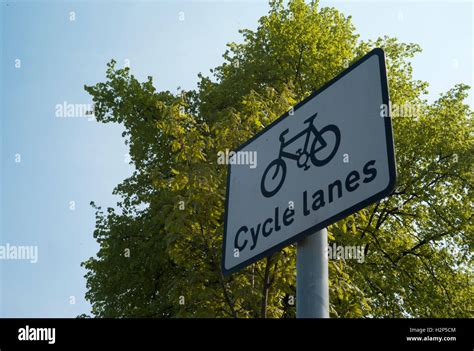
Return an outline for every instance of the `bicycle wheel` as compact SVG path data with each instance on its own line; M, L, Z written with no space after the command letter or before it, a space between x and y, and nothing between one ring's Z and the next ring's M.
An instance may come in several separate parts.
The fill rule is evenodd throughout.
M272 161L267 167L263 174L261 181L261 190L262 194L266 197L271 197L275 195L279 191L283 184L286 177L286 163L281 159L279 158ZM270 180L268 176L271 170L273 170L273 175Z
M310 155L312 163L316 166L319 167L323 166L329 162L335 155L339 147L341 138L340 131L338 127L334 125L327 125L319 131L319 135L315 137L310 150ZM321 158L316 155L322 153L319 151L326 150L329 146L330 148L332 144L332 149L327 155ZM316 149L319 140L321 139L326 146ZM324 133L330 133L334 135L333 138L329 138L328 134L324 137Z

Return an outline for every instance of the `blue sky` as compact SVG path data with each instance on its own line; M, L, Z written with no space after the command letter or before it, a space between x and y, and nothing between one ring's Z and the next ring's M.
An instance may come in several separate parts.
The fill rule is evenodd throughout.
M133 73L142 80L151 74L158 89L194 88L198 72L208 73L209 69L221 63L226 42L240 41L239 28L256 28L258 18L268 11L267 1L239 1L2 1L0 7L0 142L1 161L0 184L0 245L37 245L39 252L38 262L0 260L0 317L73 317L91 310L84 296L86 289L83 269L80 263L97 252L98 247L92 236L95 222L94 211L88 204L92 200L105 207L114 205L119 199L111 195L113 188L133 171L126 161L127 150L122 139L120 126L103 125L87 118L59 118L55 116L55 105L64 103L87 104L92 103L82 86L105 80L105 64L113 58L122 66L128 59ZM362 39L374 39L382 35L396 36L402 41L419 43L425 51L413 60L414 77L430 82L430 101L459 82L473 85L473 6L472 2L430 1L321 1L322 6L330 4L352 18ZM70 21L71 11L75 12L75 21ZM21 157L21 163L14 162L18 153Z

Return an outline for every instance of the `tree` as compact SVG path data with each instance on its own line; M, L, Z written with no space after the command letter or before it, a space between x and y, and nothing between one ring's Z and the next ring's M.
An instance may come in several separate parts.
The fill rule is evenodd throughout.
M100 245L98 254L84 262L88 291L86 297L92 304L92 314L100 317L293 317L295 313L295 249L291 246L224 279L220 269L226 177L226 167L217 163L217 152L235 148L374 47L382 47L386 53L392 106L412 106L418 112L416 118L393 118L399 181L391 196L328 227L329 239L339 245L364 245L365 263L332 259L329 264L331 316L338 317L457 317L468 316L473 310L469 280L472 274L472 217L468 203L472 203L471 167L473 159L472 110L464 103L469 87L458 84L430 105L425 99L428 83L414 80L409 59L422 50L418 45L400 43L394 38L385 37L366 42L359 40L350 19L333 8L318 8L317 2L306 4L301 0L291 0L286 7L282 1L272 0L268 15L261 17L256 31L242 30L243 43L230 43L223 57L225 62L213 70L210 77L199 75L198 89L191 91L156 91L151 78L140 84L127 68L119 69L113 60L108 65L106 82L84 87L93 98L97 120L103 123L121 123L125 128L124 136L136 171L113 190L124 200L105 212L96 204L96 227L94 236Z

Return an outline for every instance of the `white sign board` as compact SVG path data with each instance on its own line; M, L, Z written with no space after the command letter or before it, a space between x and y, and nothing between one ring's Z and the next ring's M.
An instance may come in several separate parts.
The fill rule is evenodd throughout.
M226 275L248 265L389 195L395 186L396 173L387 81L384 54L381 49L375 49L368 54L237 149L229 165L228 173L222 269ZM243 159L253 159L252 164L240 164Z

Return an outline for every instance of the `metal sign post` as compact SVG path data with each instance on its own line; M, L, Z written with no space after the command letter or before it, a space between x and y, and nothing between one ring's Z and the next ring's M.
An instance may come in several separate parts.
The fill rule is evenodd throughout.
M324 228L311 235L306 237L297 243L297 273L296 277L297 281L296 305L297 313L297 318L329 318L329 300L328 277L327 235L327 229Z

